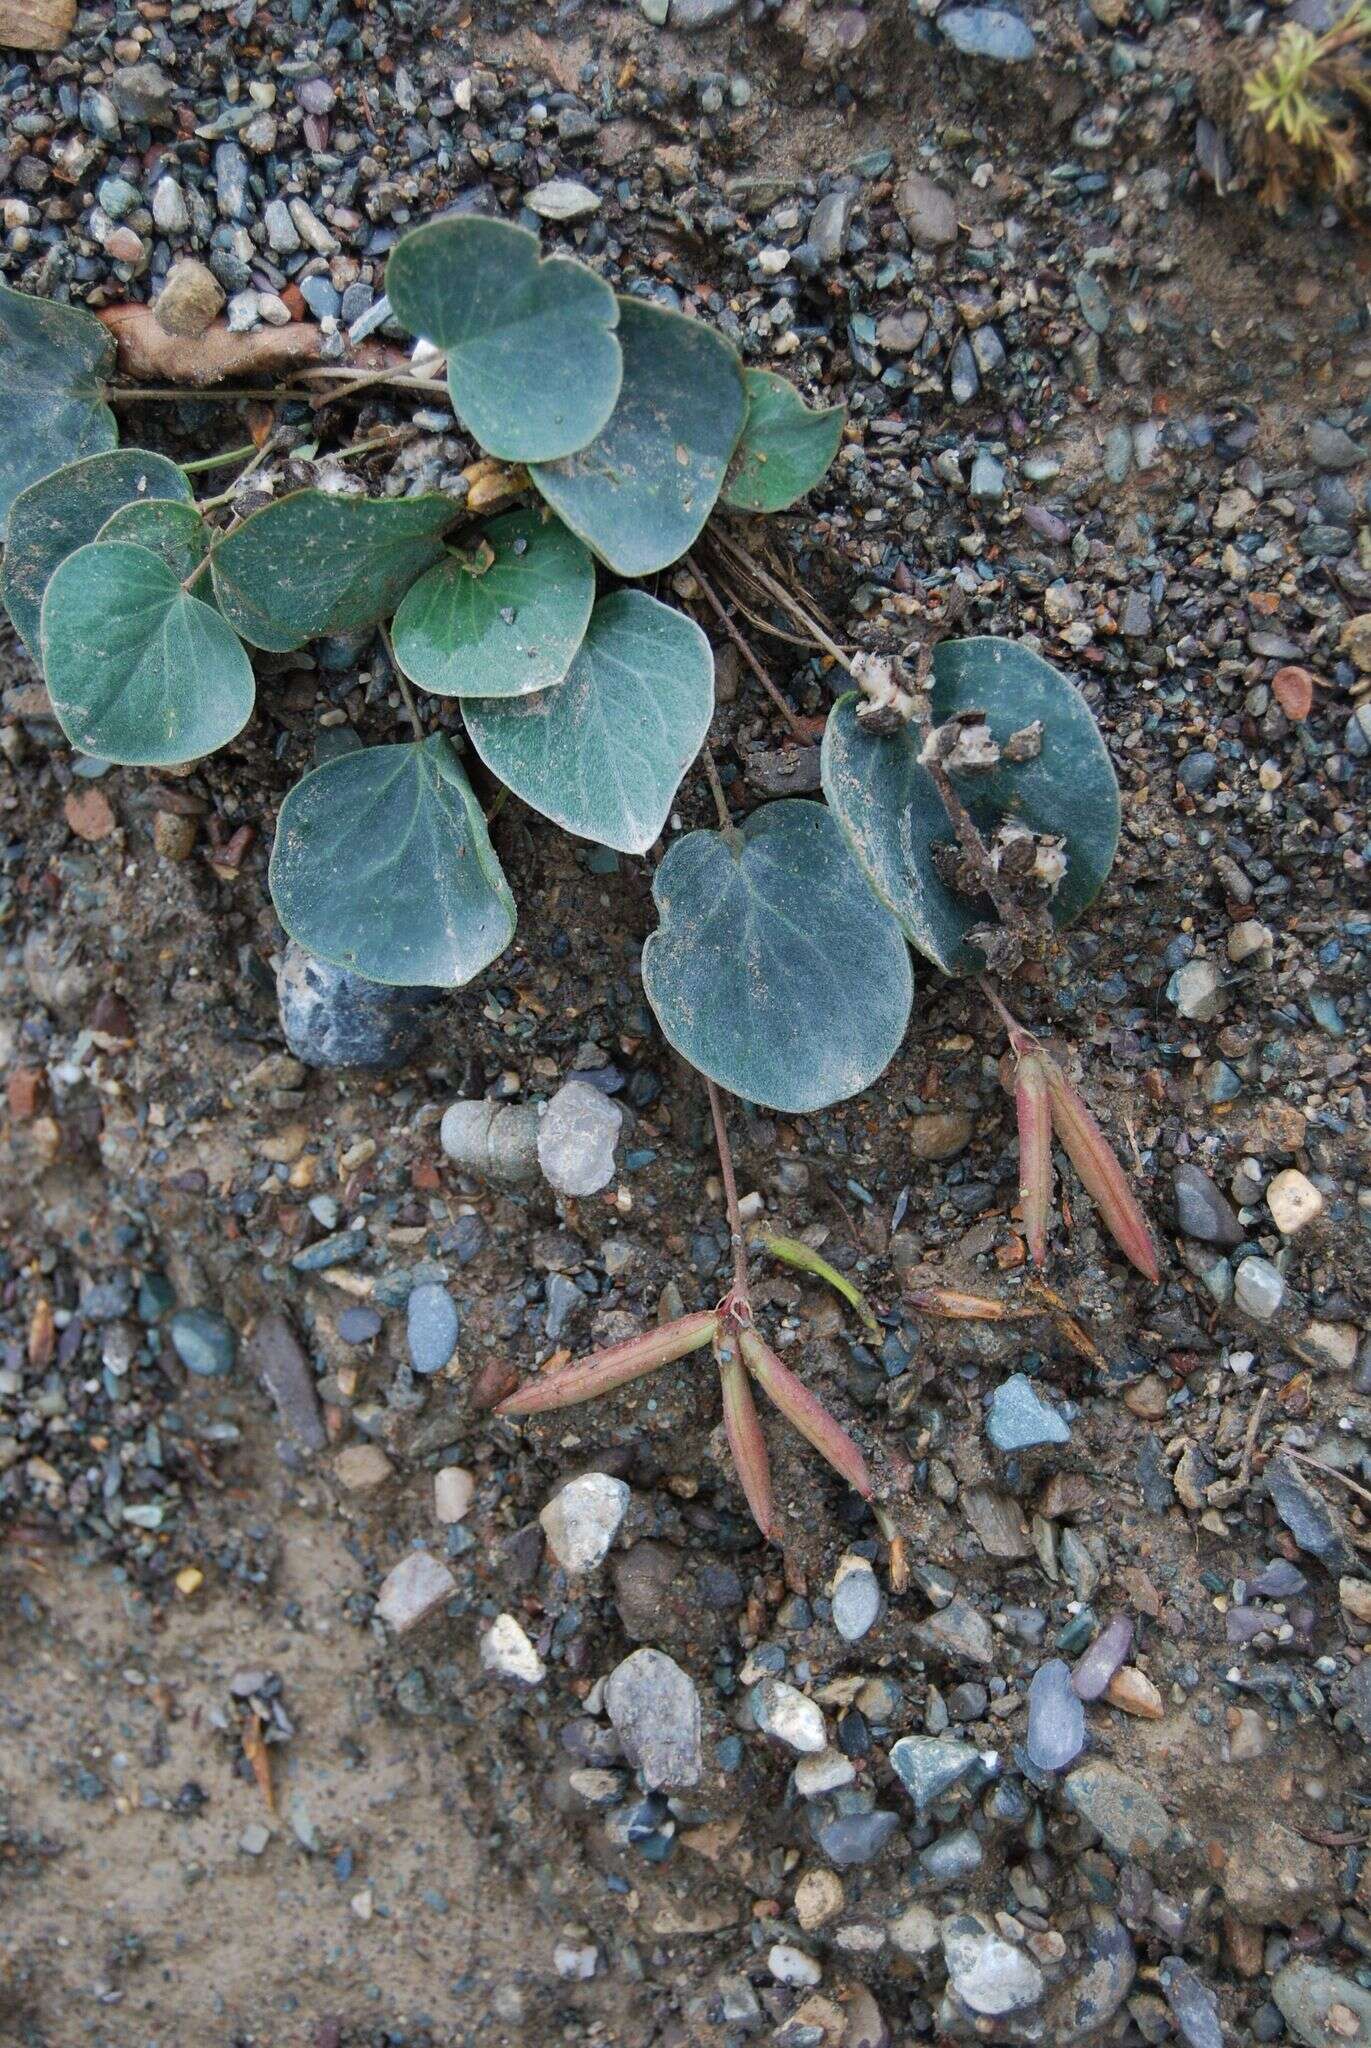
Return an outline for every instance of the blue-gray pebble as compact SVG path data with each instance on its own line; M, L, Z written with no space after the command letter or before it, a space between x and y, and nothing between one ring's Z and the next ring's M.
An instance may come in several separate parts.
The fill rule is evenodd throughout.
M1049 1773L1063 1770L1078 1756L1085 1743L1086 1728L1083 1704L1072 1687L1070 1669L1062 1659L1051 1659L1039 1667L1030 1686L1026 1747L1029 1758L1036 1768Z
M1044 1399L1025 1375L1015 1374L995 1388L986 1424L986 1433L997 1450L1009 1453L1045 1444L1060 1444L1070 1441L1070 1428L1059 1412Z
M426 1376L438 1373L449 1363L457 1348L460 1326L458 1311L446 1289L437 1283L425 1283L414 1288L409 1295L407 1310L407 1338L411 1364L416 1373Z
M237 1355L237 1336L225 1318L215 1312L198 1308L181 1309L171 1318L168 1329L174 1349L188 1371L198 1376L210 1378L224 1376L232 1371Z

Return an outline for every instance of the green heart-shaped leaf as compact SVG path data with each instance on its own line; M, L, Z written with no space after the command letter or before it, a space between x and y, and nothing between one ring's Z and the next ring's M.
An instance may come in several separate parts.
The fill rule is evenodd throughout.
M698 537L719 494L745 419L746 405L740 361L728 341L703 324L634 298L622 297L618 332L625 373L619 400L603 432L590 445L559 463L534 466L531 473L537 488L563 520L614 571L629 578L651 574L679 558Z
M449 391L458 417L488 453L507 462L527 462L559 458L587 445L604 426L618 397L623 366L614 333L618 311L612 289L587 267L563 255L541 259L537 236L511 223L472 216L435 221L402 238L387 265L386 287L393 311L403 325L447 354Z
M379 982L402 986L459 987L470 981L503 951L515 932L515 906L476 798L448 739L437 735L423 742L364 748L327 760L290 789L281 807L270 867L270 891L282 925L308 952Z
M627 853L644 853L662 832L680 781L705 740L713 710L713 656L706 636L692 620L638 591L620 590L597 605L584 640L563 683L533 696L516 699L466 699L462 711L473 745L492 772L528 804L576 835Z
M668 1041L696 1068L743 1099L791 1114L812 1111L857 1093L876 1079L898 1050L912 1006L910 957L896 922L871 894L829 813L819 804L783 799L749 815L735 851L720 832L696 831L672 844L656 873L653 890L661 921L643 949L644 990Z
M775 373L750 369L744 373L749 412L723 494L725 504L757 514L787 509L816 485L832 463L840 446L846 410L839 406L811 410L791 383Z
M1098 728L1081 693L1038 655L1005 639L987 636L940 643L933 657L932 716L937 725L967 711L983 711L997 745L1038 721L1043 725L1042 748L1036 759L951 775L952 784L983 837L990 840L1006 820L1065 840L1066 875L1049 903L1052 919L1061 928L1080 915L1097 894L1113 862L1121 820L1117 782ZM983 971L986 956L965 940L970 930L996 921L988 904L962 896L942 879L931 848L954 843L954 833L932 778L920 764L921 738L907 728L889 739L870 735L856 717L858 698L848 694L833 708L821 749L824 793L871 887L898 919L910 942L946 974Z
M113 513L126 504L143 499L192 500L191 486L183 471L161 455L134 449L100 454L66 466L32 484L15 498L10 511L0 595L18 632L36 659L39 651L41 607L46 584L61 560L94 540Z
M496 519L484 529L482 540L468 555L451 551L409 589L394 619L392 634L397 662L411 681L436 694L450 696L515 697L543 690L561 682L585 633L595 596L595 569L587 549L559 521L525 509Z
M222 614L249 644L278 653L292 651L318 635L353 632L390 615L412 582L442 556L441 536L460 515L460 505L442 494L378 501L305 489L261 508L214 546L211 572Z
M124 505L101 528L95 539L102 543L120 541L140 546L159 557L180 581L187 580L202 563L213 535L194 504L170 500L143 500ZM211 596L208 577L197 588L197 594L207 602Z
M162 559L141 547L119 541L87 545L64 559L49 581L43 603L42 662L55 715L71 743L86 753L126 765L168 766L198 759L232 740L251 716L255 691L251 662L240 642L216 611L188 592Z
M116 448L118 436L114 415L104 401L103 381L114 367L114 341L102 324L86 311L27 296L0 285L0 540L5 539L9 510L20 492L61 466Z

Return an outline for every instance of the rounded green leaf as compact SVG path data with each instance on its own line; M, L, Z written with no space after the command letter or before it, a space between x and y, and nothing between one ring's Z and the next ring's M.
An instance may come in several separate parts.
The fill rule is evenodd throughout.
M933 660L932 718L938 725L961 713L983 711L997 745L1039 720L1044 730L1038 758L952 775L952 782L979 831L990 840L1005 821L1064 839L1068 868L1049 905L1059 928L1075 920L1093 900L1112 866L1120 825L1119 793L1112 765L1091 712L1079 691L1038 655L1005 639L987 636L940 643ZM827 724L821 756L824 793L871 887L898 919L910 942L946 974L982 971L986 956L966 940L969 931L996 921L989 903L962 896L941 878L931 848L954 843L954 833L932 778L919 761L921 737L907 728L890 738L875 737L861 727L854 694L836 704Z
M857 1093L876 1079L898 1050L912 1006L910 957L896 922L871 894L828 811L820 804L784 799L751 813L732 847L720 832L696 831L675 842L663 859L653 885L661 923L643 947L644 991L669 1042L697 1069L743 1099L787 1113L810 1112Z
M87 545L63 560L49 581L43 603L42 662L55 715L72 745L89 754L126 765L168 766L198 759L232 740L251 716L255 691L251 664L240 642L215 610L188 592L165 562L144 548L118 541Z
M769 513L789 508L817 484L832 463L840 446L846 410L839 406L810 409L790 382L772 372L749 369L744 374L749 411L723 494L725 504L748 512Z
M114 342L106 328L87 311L23 295L0 284L0 525L0 540L5 539L9 510L20 492L61 466L114 449L119 441L114 415L104 401L103 381L114 367Z
M159 557L180 581L188 578L201 565L213 535L194 504L168 500L144 500L125 505L104 524L95 538L101 543L121 541L142 547ZM197 594L208 601L210 593L208 577L197 588Z
M612 288L581 263L561 255L541 259L537 235L510 223L476 216L436 220L401 239L387 265L386 287L393 311L402 324L447 354L449 391L458 417L489 454L512 463L554 459L586 446L604 426L618 397L623 366L614 332L618 312Z
M515 906L473 790L448 739L437 735L423 742L364 748L327 760L290 789L281 807L270 867L270 891L282 926L309 952L379 982L402 986L458 987L469 981L501 953L515 932Z
M36 659L39 650L42 597L48 581L60 561L95 539L109 518L122 506L142 499L174 499L189 503L192 497L190 482L181 469L161 455L134 449L100 454L69 465L41 478L18 495L11 506L0 592L13 623Z
M638 591L619 590L596 606L585 638L563 683L536 695L517 699L466 699L462 711L473 744L486 765L525 802L576 835L627 853L644 853L660 835L681 780L704 741L714 709L713 658L707 637L691 619Z
M441 536L462 513L458 503L439 493L389 501L337 496L306 488L262 508L214 545L211 571L220 608L235 630L250 644L270 651L289 652L320 635L355 631L390 615L412 582L443 555Z
M746 406L740 361L728 341L703 324L635 298L620 298L619 340L625 368L618 404L599 438L565 460L532 468L533 483L559 515L611 569L628 578L651 574L679 558L698 537L717 499L744 424Z
M546 689L562 680L585 633L595 596L595 570L587 549L560 522L525 509L497 518L482 533L493 559L479 546L467 553L452 550L408 590L391 629L396 658L405 675L426 690L444 696L514 697Z

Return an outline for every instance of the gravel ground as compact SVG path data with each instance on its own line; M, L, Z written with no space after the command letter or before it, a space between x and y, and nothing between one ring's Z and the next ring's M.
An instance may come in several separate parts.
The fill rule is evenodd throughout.
M1125 791L1119 864L1056 975L1017 987L1017 1008L1068 1045L1165 1238L1160 1289L1125 1269L1074 1187L1052 1279L1079 1322L933 1323L909 1299L930 1280L1025 1300L1002 1041L972 991L924 973L907 1047L870 1095L803 1123L734 1112L741 1186L858 1281L882 1311L878 1342L815 1283L761 1263L753 1297L773 1336L860 1439L913 1560L898 1594L873 1521L797 1440L771 1434L785 1553L758 1543L724 1454L714 1389L689 1361L607 1403L515 1429L485 1403L533 1366L718 1297L728 1253L701 1093L654 1034L637 976L652 866L591 853L510 803L494 834L522 907L516 944L388 1077L302 1066L283 1044L265 866L281 793L339 727L388 738L400 709L376 644L266 661L254 727L192 776L159 779L72 761L20 650L0 644L0 1056L9 1086L0 1210L2 2037L31 2045L637 2043L849 2048L915 2041L1371 2044L1371 1353L1367 1331L1367 762L1371 747L1371 335L1353 234L1302 202L1283 223L1209 181L1232 69L1264 21L1105 0L1020 23L985 9L669 6L488 9L199 6L86 10L59 54L0 53L0 275L89 306L154 297L173 260L205 262L243 331L315 320L330 358L366 339L395 237L453 203L529 220L628 288L699 314L851 419L831 478L770 535L850 644L901 647L955 581L973 629L1027 636L1088 688ZM602 1193L485 1178L444 1156L438 1123L457 1098L544 1103L573 1075L628 1111ZM453 485L473 453L439 403L373 391L276 420L329 455L393 429L390 447L348 466L379 492ZM735 807L813 786L815 764L723 645L715 745ZM121 408L124 436L188 456L245 440L244 407L190 400ZM756 629L753 638L800 718L821 719L835 692L823 662ZM319 474L306 449L273 482ZM681 822L710 813L692 779Z

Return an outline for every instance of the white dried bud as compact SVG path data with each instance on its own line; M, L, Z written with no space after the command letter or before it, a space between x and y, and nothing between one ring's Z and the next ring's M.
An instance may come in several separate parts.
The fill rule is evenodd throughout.
M958 716L930 732L921 753L921 761L925 766L940 762L950 772L986 770L999 764L1001 756L984 714L974 712Z

